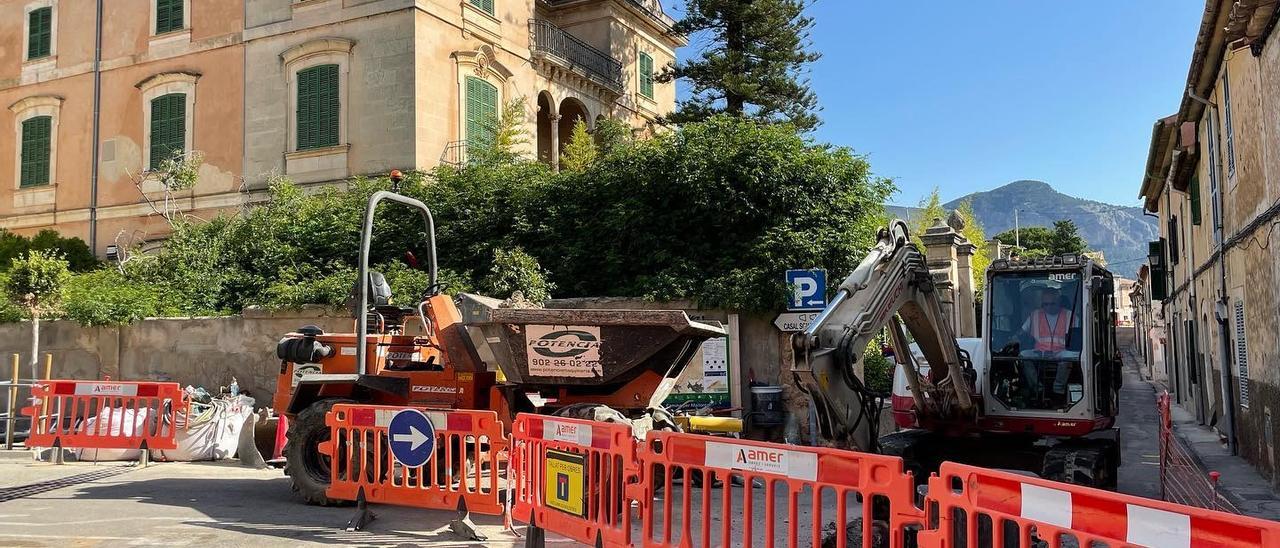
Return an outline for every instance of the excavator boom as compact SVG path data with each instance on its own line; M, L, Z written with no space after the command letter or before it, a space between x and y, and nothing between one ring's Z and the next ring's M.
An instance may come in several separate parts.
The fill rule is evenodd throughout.
M877 437L878 398L865 387L862 357L865 348L883 328L890 327L896 358L904 368L918 411L951 419L969 417L976 413L973 367L959 347L938 296L924 257L910 240L905 222L896 219L878 233L878 241L857 268L840 284L837 294L806 330L792 337L793 357L792 371L798 385L814 401L823 437L859 450L874 450ZM902 328L909 332L930 367L927 378L919 374Z

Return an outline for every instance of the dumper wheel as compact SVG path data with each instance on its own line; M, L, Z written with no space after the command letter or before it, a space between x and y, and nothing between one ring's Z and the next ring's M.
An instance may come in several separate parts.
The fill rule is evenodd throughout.
M334 405L342 403L355 403L351 400L339 399L325 399L313 403L297 415L296 419L289 422L284 454L286 458L285 473L291 480L292 489L308 504L323 506L334 506L347 505L352 502L328 498L326 493L331 477L331 458L318 452L318 444L326 442L330 439L330 430L325 423L325 416Z

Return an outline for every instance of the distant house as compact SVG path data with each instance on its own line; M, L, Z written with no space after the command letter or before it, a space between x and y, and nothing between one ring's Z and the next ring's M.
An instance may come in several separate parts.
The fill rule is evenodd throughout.
M1228 437L1235 449L1275 482L1279 481L1272 412L1280 402L1280 261L1276 259L1280 206L1280 107L1276 102L1280 81L1280 45L1271 35L1280 14L1276 4L1209 0L1206 5L1178 112L1155 122L1144 176L1139 193L1147 210L1159 216L1160 238L1149 245L1149 274L1141 298L1149 299L1150 315L1142 319L1153 326L1150 348L1163 353L1163 368L1176 401ZM1149 352L1149 365L1161 361Z

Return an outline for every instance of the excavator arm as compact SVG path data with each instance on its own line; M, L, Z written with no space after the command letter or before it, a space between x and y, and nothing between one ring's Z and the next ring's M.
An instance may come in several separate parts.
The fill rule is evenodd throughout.
M806 330L792 336L793 356L792 371L798 385L815 403L821 433L839 445L865 451L874 451L877 437L878 398L864 386L863 352L870 341L884 328L889 326L896 358L904 369L918 412L940 417L957 418L974 414L973 370L967 356L958 347L951 326L939 300L923 254L909 241L906 223L896 219L878 233L878 242L855 270L841 284L836 295ZM920 375L902 328L910 332L929 366L928 376Z

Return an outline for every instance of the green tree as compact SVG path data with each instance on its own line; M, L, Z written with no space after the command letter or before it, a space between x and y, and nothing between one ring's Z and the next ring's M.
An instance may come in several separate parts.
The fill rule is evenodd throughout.
M112 325L126 324L146 318L160 315L160 294L154 287L129 280L124 274L115 269L102 269L94 272L75 275L69 278L64 288L62 308L66 318L73 320L85 326Z
M587 126L584 120L578 119L574 125L568 142L565 147L560 159L560 168L571 171L582 171L596 160L598 152L594 137L588 131Z
M531 140L526 125L525 101L523 97L517 97L503 105L502 110L493 122L493 139L475 150L468 150L468 158L471 162L494 163L504 163L517 161Z
M936 186L929 194L918 202L916 211L912 212L908 220L909 234L912 240L920 250L924 250L922 237L926 230L934 225L935 221L940 220L945 221L947 217L947 210L942 206L938 188Z
M985 285L985 273L992 260L990 256L986 245L987 239L984 228L974 213L971 200L965 198L957 207L955 211L964 224L960 232L963 237L976 247L971 258L971 265L974 284L975 294L981 297L981 292Z
M1087 244L1083 238L1079 235L1077 226L1072 220L1061 220L1054 223L1053 231L1049 241L1051 253L1055 255L1074 254L1081 254L1085 252L1087 248Z
M25 309L32 321L32 333L30 362L32 378L37 378L38 373L37 369L39 349L39 328L41 316L54 310L58 304L63 286L70 275L67 262L54 251L34 250L12 261L5 287L5 292L10 300Z
M630 144L633 140L632 128L624 121L614 118L605 118L597 121L593 134L597 148L600 154L607 154L616 148Z
M809 32L814 20L804 15L805 0L690 0L684 11L685 15L672 29L679 34L707 34L711 44L698 55L692 56L660 74L659 80L685 79L692 89L689 98L681 101L669 120L678 123L702 121L724 112L737 117L749 116L768 121L786 121L807 132L819 124L817 100L805 77L807 64L818 59L820 55L809 50Z
M510 250L496 249L490 273L481 282L481 289L492 296L500 298L510 297L518 290L528 302L541 303L550 298L550 292L555 285L547 281L546 273L535 258L518 247Z
M64 238L52 229L43 229L33 237L29 238L0 229L0 269L8 268L12 260L25 255L31 250L54 251L66 259L74 272L87 272L97 268L100 264L85 242L79 238Z

